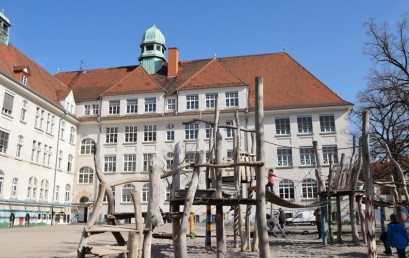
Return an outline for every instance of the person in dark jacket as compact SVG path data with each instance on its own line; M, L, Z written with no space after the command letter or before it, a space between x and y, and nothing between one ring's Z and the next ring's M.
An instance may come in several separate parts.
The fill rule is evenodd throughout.
M321 209L319 206L314 212L314 213L316 224L317 229L318 233L318 238L316 239L321 239L322 235L321 237L322 232L321 225Z
M282 208L280 206L279 211L279 223L282 229L284 229L285 224L286 220L286 217L284 212Z
M15 217L14 213L12 211L11 214L9 218L9 227L12 228L14 227Z
M396 248L397 249L398 257L401 258L406 258L405 252L406 246L407 246L409 241L409 237L407 232L405 226L397 221L397 215L395 214L391 214L390 217L390 221L391 221L388 225L388 240L391 246Z

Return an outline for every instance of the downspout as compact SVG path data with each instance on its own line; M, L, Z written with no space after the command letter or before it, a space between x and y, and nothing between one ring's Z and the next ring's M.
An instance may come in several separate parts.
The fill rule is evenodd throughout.
M57 138L56 152L55 159L54 174L53 187L53 191L51 203L52 203L51 208L51 213L52 217L51 222L51 226L53 225L54 217L54 210L53 212L54 207L55 197L56 179L57 172L58 156L59 150L60 136L62 120L66 117L67 113L68 112L64 111L64 115L61 117L60 117L58 129Z

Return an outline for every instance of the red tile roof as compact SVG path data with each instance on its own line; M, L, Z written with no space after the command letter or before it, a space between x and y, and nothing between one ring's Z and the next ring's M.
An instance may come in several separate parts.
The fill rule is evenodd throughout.
M31 88L33 91L38 93L49 100L59 105L60 104L58 100L67 96L69 92L67 86L46 71L36 63L22 53L11 44L7 46L0 44L0 70L5 73L19 81L21 80L22 72L16 72L16 67L28 67L30 73L27 80L27 87Z
M166 74L167 64L156 74L150 75L141 71L143 69L136 66L91 70L83 74L79 72L70 72L60 73L55 76L69 86L74 92L75 99L79 101L95 99L102 95L111 95L144 92L157 92L164 91L169 94L173 93L177 90L198 89L237 86L242 85L250 87L250 94L249 107L253 108L255 104L254 96L255 90L255 77L259 76L263 77L264 87L264 102L265 108L270 109L348 105L353 105L343 100L286 53L269 54L245 56L180 62L177 76L168 78Z

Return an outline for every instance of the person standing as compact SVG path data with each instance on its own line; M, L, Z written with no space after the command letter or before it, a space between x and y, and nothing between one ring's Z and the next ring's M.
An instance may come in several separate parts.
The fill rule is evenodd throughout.
M25 218L25 227L29 227L30 225L30 217L29 213L26 213Z
M319 206L314 212L315 220L318 233L318 238L316 239L321 239L321 235L322 231L321 226L321 209Z
M12 228L14 227L15 216L13 212L11 212L9 219L9 227Z
M282 229L284 229L285 224L286 220L286 217L284 212L282 208L280 206L279 211L279 223Z
M388 225L388 231L387 237L388 235L388 240L391 246L396 248L398 255L399 258L406 258L405 252L406 246L407 246L409 241L409 237L405 227L404 225L398 222L396 214L391 214L390 217L390 221L391 221Z
M273 194L274 192L274 184L276 175L274 173L273 169L269 169L268 172L268 183L266 185L266 189L272 192Z

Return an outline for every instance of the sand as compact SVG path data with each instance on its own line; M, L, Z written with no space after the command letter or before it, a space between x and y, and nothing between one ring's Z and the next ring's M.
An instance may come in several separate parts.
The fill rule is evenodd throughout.
M81 224L71 225L41 226L26 228L6 228L0 229L0 257L76 257L76 251L81 235L82 230L84 225ZM276 238L269 236L270 257L367 257L367 245L354 246L351 241L350 227L346 225L342 238L344 243L331 245L323 245L321 241L316 239L317 235L315 227L307 226L287 227L287 238L279 236ZM188 256L201 258L216 257L216 248L215 237L212 238L213 251L205 251L204 246L205 224L196 224L196 231L197 237L194 239L187 238L188 252ZM152 249L152 257L173 257L173 248L171 239L159 239L157 238L153 240ZM226 239L227 252L225 257L259 257L258 253L248 252L240 252L240 249L233 248L233 237L229 235ZM108 245L114 243L112 235L108 234L99 234L91 237L91 243L101 245ZM155 229L154 233L170 233L171 225L167 224ZM382 243L378 239L378 256L381 256L384 250ZM304 235L300 234L303 230L308 230L310 234ZM231 233L231 227L226 226L227 234Z

